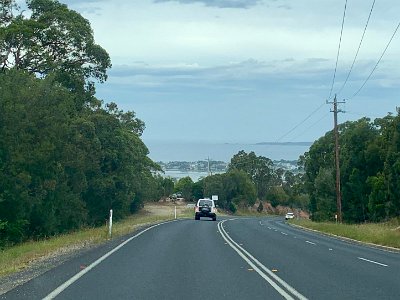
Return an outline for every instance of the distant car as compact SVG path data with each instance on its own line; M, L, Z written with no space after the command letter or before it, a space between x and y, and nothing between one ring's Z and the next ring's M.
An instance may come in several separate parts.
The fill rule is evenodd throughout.
M217 213L217 207L215 204L214 200L207 198L203 198L205 199L199 199L195 207L195 220L200 220L201 217L208 217L210 218L214 221L216 221Z
M288 212L285 217L286 220L291 219L295 218L294 217L294 213L290 212Z

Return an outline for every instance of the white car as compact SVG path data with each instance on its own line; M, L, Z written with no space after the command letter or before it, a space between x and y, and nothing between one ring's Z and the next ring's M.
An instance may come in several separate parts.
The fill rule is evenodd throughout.
M294 217L294 213L290 212L288 212L287 214L286 212L285 218L286 220L291 219L295 218Z
M213 221L216 221L217 213L217 207L215 204L214 200L207 198L203 198L205 199L199 199L195 207L195 220L200 220L200 217L207 217L212 218Z

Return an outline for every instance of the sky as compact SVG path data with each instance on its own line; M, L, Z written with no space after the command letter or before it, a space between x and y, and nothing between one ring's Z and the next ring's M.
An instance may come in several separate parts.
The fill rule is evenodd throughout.
M400 30L395 36L376 70L363 88L354 96L375 66L399 23L400 0L377 0L356 61L346 85L342 88L355 56L373 1L369 0L348 0L335 81L332 89L344 8L346 0L107 0L62 0L68 7L77 11L90 21L96 40L110 55L113 66L108 73L109 77L106 83L97 85L97 97L107 102L116 102L121 109L133 111L147 125L143 137L144 141L172 141L234 143L285 142L314 141L333 128L332 106L327 104L337 93L339 101L346 100L339 108L347 113L339 113L339 123L364 117L375 119L396 111L400 93Z

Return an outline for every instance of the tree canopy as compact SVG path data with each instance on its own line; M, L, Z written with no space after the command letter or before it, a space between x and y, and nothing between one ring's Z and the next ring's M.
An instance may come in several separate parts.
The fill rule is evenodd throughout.
M14 0L0 0L0 18L2 22L0 26L0 67L2 71L13 68L44 76L57 71L69 76L89 80L95 79L102 82L107 79L106 70L112 66L108 53L100 46L95 43L92 30L89 21L73 10L55 0L26 0L29 11L25 12L20 9Z
M31 238L46 237L76 229L82 226L103 224L111 208L117 221L140 208L145 201L166 195L172 190L172 182L153 174L161 168L148 158L148 150L141 138L145 125L132 111L124 112L114 103L105 104L95 97L94 79L101 83L108 78L106 72L111 65L107 52L95 43L90 23L76 12L55 0L26 0L29 11L23 13L14 0L0 0L0 134L2 141L0 145L0 247L20 242Z
M348 222L380 221L400 215L400 196L399 192L400 186L399 174L400 157L399 153L400 147L399 135L400 131L400 116L389 115L374 121L365 118L339 125L340 135L340 162L342 194L342 207L344 220ZM313 220L333 220L336 210L335 172L334 161L334 146L333 131L322 137L313 144L302 160L305 170L305 188L310 196L310 208Z

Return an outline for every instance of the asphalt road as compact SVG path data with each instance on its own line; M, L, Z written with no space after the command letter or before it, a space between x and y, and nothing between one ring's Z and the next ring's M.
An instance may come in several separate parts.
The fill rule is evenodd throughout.
M280 218L241 218L232 220L225 219L214 222L204 219L200 221L188 220L180 220L153 227L118 244L112 243L88 252L57 267L0 297L4 299L79 299L273 299L400 299L400 253L394 253L350 243L321 235L296 229L288 225Z

